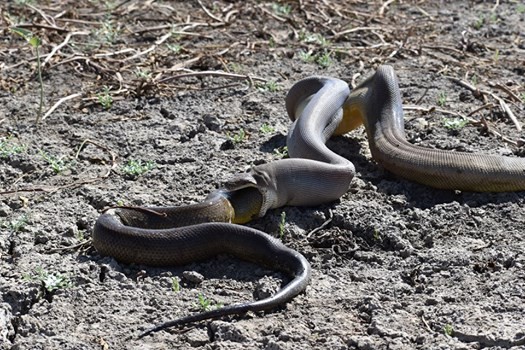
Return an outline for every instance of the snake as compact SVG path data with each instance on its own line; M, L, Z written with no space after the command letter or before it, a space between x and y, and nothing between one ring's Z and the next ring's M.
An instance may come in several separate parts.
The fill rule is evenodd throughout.
M232 305L183 317L160 324L142 333L141 337L166 328L235 314L272 309L287 302L305 290L311 278L311 267L305 257L264 232L241 225L266 214L268 210L285 206L314 206L335 201L346 193L355 174L355 167L350 161L330 150L325 143L333 135L342 135L364 124L373 160L387 170L403 178L436 188L486 192L516 191L525 189L525 161L518 158L430 149L414 145L407 141L404 128L403 106L397 77L392 66L382 65L352 91L344 80L332 77L314 76L300 80L291 87L286 98L286 110L292 122L287 138L288 158L254 166L248 172L235 175L200 203L173 207L120 207L112 208L101 214L95 224L93 234L93 245L100 254L111 256L124 263L135 263L155 266L182 265L225 253L281 271L290 276L290 281L273 296L260 300Z

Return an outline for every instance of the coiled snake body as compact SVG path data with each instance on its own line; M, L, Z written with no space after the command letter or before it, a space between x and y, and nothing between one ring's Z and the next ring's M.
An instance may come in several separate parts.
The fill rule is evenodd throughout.
M314 77L301 80L292 87L286 98L286 110L294 122L288 135L287 144L290 158L256 166L247 173L237 175L227 182L224 188L213 193L202 203L182 207L138 208L115 208L103 213L96 222L93 234L93 244L100 254L114 256L118 261L155 265L184 264L222 253L227 253L286 272L292 277L291 281L274 296L258 301L239 304L170 321L147 331L143 335L168 327L226 315L268 309L284 303L304 290L310 280L310 265L300 253L286 247L276 239L260 231L235 224L249 222L252 218L263 216L270 209L286 205L299 206L312 206L337 200L347 191L355 171L351 162L329 150L324 143L334 134L342 134L363 123L366 129L373 158L386 169L402 177L438 188L474 191L512 191L525 189L525 163L524 159L435 150L414 146L406 141L401 99L397 78L391 66L380 66L376 72L351 92L345 82L336 78Z

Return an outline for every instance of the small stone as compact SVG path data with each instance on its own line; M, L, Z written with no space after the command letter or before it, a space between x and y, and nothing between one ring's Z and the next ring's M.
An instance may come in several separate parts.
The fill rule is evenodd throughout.
M9 206L4 203L0 203L0 217L6 217L12 214L12 210Z
M222 123L221 122L216 116L210 115L204 115L203 120L204 124L209 130L216 131L220 131L222 127Z
M210 340L206 330L204 329L200 329L194 328L186 334L187 342L193 347L203 346L203 345L207 344Z
M182 274L183 278L187 280L187 281L195 284L199 284L203 282L204 280L204 276L201 274L195 271L184 271Z

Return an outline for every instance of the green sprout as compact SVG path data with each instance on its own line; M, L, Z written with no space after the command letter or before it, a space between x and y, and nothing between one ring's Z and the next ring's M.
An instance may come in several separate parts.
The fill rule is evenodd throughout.
M375 242L377 242L381 241L381 236L379 230L375 229L374 230L373 235L372 237Z
M257 87L262 91L276 92L280 90L281 88L277 82L273 81L268 81L263 84L258 84Z
M321 55L317 57L316 62L321 68L325 68L329 67L332 63L331 54L330 52L326 52Z
M278 15L288 15L290 14L292 9L290 5L289 4L285 4L273 3L272 6L273 11Z
M143 162L140 160L130 160L122 167L122 171L127 175L131 177L138 177L155 168L155 164L153 161L149 161Z
M444 118L443 121L443 126L448 129L451 130L459 130L466 126L469 122L467 119L459 118Z
M198 297L198 307L203 311L209 311L213 309L218 309L223 307L223 303L215 303L215 305L212 304L212 300L211 299L207 299L203 294L199 294Z
M437 100L438 105L442 107L446 105L447 100L447 96L446 92L442 91L439 93L438 102Z
M473 27L477 30L478 30L484 25L485 21L485 19L483 15L480 15L474 23L473 22Z
M172 277L172 291L176 293L180 292L181 287L180 286L180 282L178 277Z
M444 334L450 337L451 336L454 334L453 326L450 324L446 324L443 326L443 330Z
M273 133L275 129L270 125L266 123L264 123L260 128L261 133L265 134L272 133Z
M25 214L21 216L14 220L8 221L2 221L0 226L6 228L15 233L22 231L25 226L26 226L28 222L28 218L27 214Z
M68 168L68 167L72 164L64 160L64 158L51 155L47 153L42 150L38 150L41 156L48 164L56 175L62 172Z
M279 229L279 236L281 240L283 239L285 231L286 217L286 212L282 211L280 216Z
M68 288L72 286L70 279L66 276L59 273L50 273L46 271L45 272L42 268L38 268L34 271L36 272L36 276L32 275L24 275L23 278L30 281L40 281L47 292L51 293L59 289L63 289Z
M137 68L135 72L135 76L140 79L147 80L151 78L151 72L145 69Z
M324 47L329 45L331 43L324 36L318 33L309 33L303 30L299 33L299 40L306 43L311 43L318 44Z
M316 59L316 57L310 52L308 52L301 50L298 52L298 56L303 62L310 63L314 62Z
M104 109L109 109L112 105L113 101L112 97L110 93L110 90L108 86L104 86L101 92L97 95L99 103L101 104Z
M18 145L11 142L9 138L7 139L0 139L0 159L5 159L17 154L19 154L25 151L26 147L22 145Z
M286 158L288 155L288 150L287 146L284 146L276 148L273 151L274 155L276 155L279 159Z
M240 129L236 134L232 135L229 133L227 133L227 137L235 144L241 143L241 142L245 140L246 136L244 129Z
M167 44L168 49L176 55L179 55L182 51L182 46L178 44Z
M38 77L40 88L40 99L38 112L36 122L38 124L42 115L43 108L44 102L44 88L43 84L41 63L39 51L39 48L42 42L40 38L32 33L31 31L21 28L10 28L10 31L22 37L35 49L37 64L37 69Z

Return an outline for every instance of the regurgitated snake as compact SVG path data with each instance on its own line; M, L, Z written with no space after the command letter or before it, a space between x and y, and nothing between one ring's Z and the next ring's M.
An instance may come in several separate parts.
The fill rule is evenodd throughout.
M351 92L346 82L335 78L313 77L301 80L292 87L286 98L286 109L293 122L287 141L290 158L253 167L249 172L237 175L225 184L225 188L212 193L204 202L188 206L151 208L114 208L102 214L96 222L93 235L93 244L101 254L113 256L121 262L154 265L184 264L223 253L227 253L286 272L292 276L292 280L274 296L258 301L234 305L211 311L185 317L166 323L147 331L143 335L171 326L232 314L269 309L284 303L305 289L310 279L310 266L302 255L286 247L276 239L260 231L235 224L247 222L256 217L262 216L270 209L287 205L296 206L312 206L336 200L347 191L355 171L351 162L329 150L324 143L334 134L343 134L363 123L366 129L373 158L386 169L402 177L437 188L476 191L512 191L525 189L525 159L427 149L410 144L405 138L402 103L397 78L391 66L380 66L376 72Z

